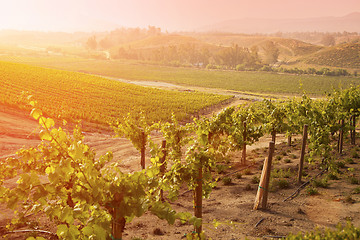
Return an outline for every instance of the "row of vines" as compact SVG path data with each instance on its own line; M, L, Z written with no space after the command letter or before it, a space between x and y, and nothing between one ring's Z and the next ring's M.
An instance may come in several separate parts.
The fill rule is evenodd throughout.
M319 161L327 167L331 167L333 160L330 151L336 147L331 144L331 136L341 130L350 131L355 141L355 123L360 107L360 88L353 87L342 91L335 91L324 99L311 99L305 94L300 98L295 98L284 101L272 101L268 100L226 109L211 118L196 119L191 123L184 125L178 123L174 115L169 122L148 123L145 116L134 116L130 114L112 126L118 137L128 137L143 156L145 148L150 147L151 164L145 165L145 159L141 159L142 171L124 172L118 165L118 161L113 161L111 151L100 157L95 157L95 152L83 142L84 138L80 127L76 127L71 134L62 127L55 127L55 123L52 119L45 117L34 101L29 102L34 107L30 115L38 120L42 129L40 133L41 143L36 147L20 150L15 158L9 158L0 162L0 202L16 212L17 216L8 227L10 233L14 224L22 221L32 214L42 214L57 224L57 230L52 237L59 239L121 239L126 224L136 217L141 217L145 212L150 212L172 225L176 221L187 222L194 225L194 233L186 236L190 239L204 239L202 228L202 199L208 197L216 183L216 177L213 170L221 163L227 159L230 153L236 150L246 150L246 145L250 145L266 134L272 134L274 142L278 133L286 133L289 137L294 134L301 134L304 124L309 125L309 161ZM180 190L185 186L194 193L194 213L184 212L177 212L172 209L171 202L178 199ZM161 145L152 141L151 136L152 131L161 132L164 140ZM16 188L7 187L4 180L20 175ZM246 156L243 155L242 164L246 164Z
M94 123L99 123L105 125L109 122L114 122L121 116L125 116L129 112L135 113L141 111L147 112L147 121L169 120L172 112L180 119L185 119L188 115L193 115L202 109L214 105L231 98L231 96L225 96L195 92L191 92L169 91L146 87L138 86L87 74L45 68L21 64L5 62L0 62L0 77L1 81L0 90L0 104L15 106L25 106L27 96L31 95L38 100L38 107L48 116L58 119L65 119L69 121L76 119L82 119ZM24 91L24 95L18 95Z

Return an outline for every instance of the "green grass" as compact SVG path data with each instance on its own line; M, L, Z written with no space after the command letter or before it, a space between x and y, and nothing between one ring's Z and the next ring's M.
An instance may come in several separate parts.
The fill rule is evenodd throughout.
M360 78L344 77L314 76L310 75L295 75L260 72L244 72L196 69L194 68L166 67L155 65L146 64L134 61L114 60L91 60L79 58L72 58L60 56L42 57L13 57L1 56L0 59L5 59L9 61L21 62L59 69L89 73L106 76L131 80L155 81L166 82L179 85L203 87L240 91L244 92L267 93L292 94L301 94L300 85L308 94L317 95L322 95L326 92L332 91L332 88L337 88L341 87L346 88L353 84L360 84Z

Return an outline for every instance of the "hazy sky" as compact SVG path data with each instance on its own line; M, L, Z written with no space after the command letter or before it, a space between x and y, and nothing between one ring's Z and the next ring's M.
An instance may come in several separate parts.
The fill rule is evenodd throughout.
M105 29L113 29L117 27L146 27L150 25L156 26L168 31L183 30L189 30L226 20L244 18L297 18L331 16L342 16L352 12L360 12L360 0L0 0L0 29L8 29L54 31L75 31L82 30L87 31Z

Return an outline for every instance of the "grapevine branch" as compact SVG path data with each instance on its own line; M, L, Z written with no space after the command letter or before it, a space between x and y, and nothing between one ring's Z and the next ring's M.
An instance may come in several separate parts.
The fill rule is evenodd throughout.
M41 233L50 235L57 239L58 239L57 233L56 235L55 233L48 231L44 230L30 229L26 230L27 229L23 230L15 230L6 232L6 234L10 234L23 233L32 233L30 232L37 233Z
M60 148L63 152L67 153L67 155L71 160L72 158L73 162L77 164L79 168L80 171L84 177L85 180L88 185L92 188L93 188L87 178L85 174L81 168L78 162L70 156L68 152L64 150L60 143L57 140L51 133L51 132L48 127L47 127L43 118L41 118L41 120L43 123L43 125L45 129L50 135L55 142ZM60 150L60 154L61 154L63 158L66 158L62 152Z
M302 189L303 189L308 185L309 185L311 181L312 181L319 176L320 176L325 173L328 169L327 168L325 169L313 177L308 181L304 183L299 187L298 188L295 192L285 199L282 201L284 202L288 200L291 200L298 196L298 195Z

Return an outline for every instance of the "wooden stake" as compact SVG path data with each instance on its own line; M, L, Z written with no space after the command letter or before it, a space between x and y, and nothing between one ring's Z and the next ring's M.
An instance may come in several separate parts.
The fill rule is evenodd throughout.
M274 151L275 146L275 142L270 142L269 145L269 151L268 158L264 180L264 190L262 202L262 209L267 209L267 202L268 198L269 186L271 171L272 159Z
M288 137L288 144L286 145L291 146L292 142L292 137L290 134Z
M242 155L242 160L241 158L242 162L240 162L244 165L246 165L246 148L247 132L247 128L246 121L244 121L243 124L244 128L243 135L243 140Z
M352 122L351 122L353 129L351 131L351 144L354 145L356 144L356 132L355 128L356 124L356 117L354 114L352 117Z
M271 132L272 138L272 143L273 141L275 145L276 137L276 130L274 130Z
M301 151L299 166L298 173L298 184L302 183L301 182L303 167L304 158L306 145L307 137L308 125L305 124L304 127L303 131L303 135Z
M196 181L197 185L194 192L194 213L195 217L200 218L202 218L202 165L200 165L198 172L198 177ZM200 227L195 227L195 231L198 235L199 234L202 232L202 225L198 226Z
M261 201L262 205L263 210L264 209L268 208L267 207L268 189L269 185L271 170L271 166L274 149L274 142L270 142L269 145L269 150L268 157L265 159L263 167L259 184L259 186L255 200L254 207L253 209L256 210L259 208L260 204Z
M343 136L344 120L341 120L341 127L339 131L339 142L338 147L338 151L341 155L343 148Z
M122 235L125 225L125 218L121 216L120 202L121 203L123 199L123 196L119 193L115 193L114 198L114 200L112 204L114 205L114 209L112 219L112 230L111 235L112 233L112 239L122 239Z
M142 142L141 151L141 168L144 169L145 169L145 158L146 142L146 136L144 132L142 132L141 135Z
M255 200L254 206L253 209L256 210L258 209L263 196L265 185L264 178L266 174L266 169L268 158L265 158L261 175L260 179L259 186Z
M160 160L161 165L160 168L160 177L163 177L165 173L166 169L166 165L165 163L167 151L166 153L166 140L163 140L162 143L162 151L163 155L161 159ZM163 192L162 188L160 191L160 197L161 201L164 201Z

